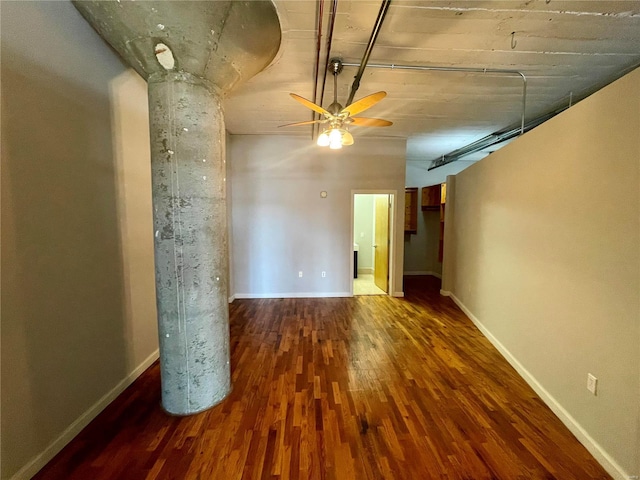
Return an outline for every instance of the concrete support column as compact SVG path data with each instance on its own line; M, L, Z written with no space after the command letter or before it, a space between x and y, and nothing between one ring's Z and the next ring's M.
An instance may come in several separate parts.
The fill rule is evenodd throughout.
M225 136L224 119L218 94L205 81L187 73L161 72L148 77L155 242L155 265L162 387L162 406L168 413L179 415L188 415L208 409L224 399L231 390L229 351L227 217L225 179Z

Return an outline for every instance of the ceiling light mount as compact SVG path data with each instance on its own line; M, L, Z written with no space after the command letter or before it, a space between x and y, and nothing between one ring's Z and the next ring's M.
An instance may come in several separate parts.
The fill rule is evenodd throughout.
M338 75L342 72L343 68L343 64L341 59L339 58L331 58L330 63L331 71L334 76L334 77Z

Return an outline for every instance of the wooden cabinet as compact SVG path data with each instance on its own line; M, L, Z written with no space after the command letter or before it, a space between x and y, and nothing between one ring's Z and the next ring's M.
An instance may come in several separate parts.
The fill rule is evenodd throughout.
M435 185L422 188L421 201L421 206L422 210L436 210L440 208L442 191L441 190L441 185Z
M417 229L418 211L417 207L418 203L418 187L407 187L405 190L405 218L404 227L405 233L417 233Z

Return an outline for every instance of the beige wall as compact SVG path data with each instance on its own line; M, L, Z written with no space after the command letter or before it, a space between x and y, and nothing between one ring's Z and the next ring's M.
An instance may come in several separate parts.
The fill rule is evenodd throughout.
M124 387L154 356L157 351L146 86L143 80L126 68L68 2L3 2L1 19L2 43L2 153L2 242L1 423L2 455L1 478L28 478L104 405L105 399Z
M318 147L307 137L296 137L249 135L231 135L233 227L233 272L236 297L349 295L352 279L352 243L351 193L355 190L365 190L369 193L382 190L394 190L398 193L395 206L397 229L395 241L395 272L391 273L395 294L402 294L402 281L405 141L401 139L356 138L354 145L335 151ZM327 198L320 198L320 191L327 191ZM303 271L303 278L298 277L298 271ZM321 271L326 271L326 278L321 277Z
M636 70L456 176L454 230L445 261L452 260L453 293L518 367L595 455L619 478L640 474L640 173L640 70ZM585 388L588 372L599 378L599 392L595 397Z

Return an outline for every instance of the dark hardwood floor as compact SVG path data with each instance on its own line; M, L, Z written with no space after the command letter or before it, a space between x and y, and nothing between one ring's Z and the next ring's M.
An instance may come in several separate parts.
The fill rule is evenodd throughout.
M243 479L507 479L609 479L607 474L448 297L439 296L439 281L432 277L406 279L404 299L376 296L333 299L293 299L237 300L230 306L232 352L233 392L221 405L196 416L182 418L166 416L159 405L159 365L152 366L37 475L37 479L93 480L108 479Z

